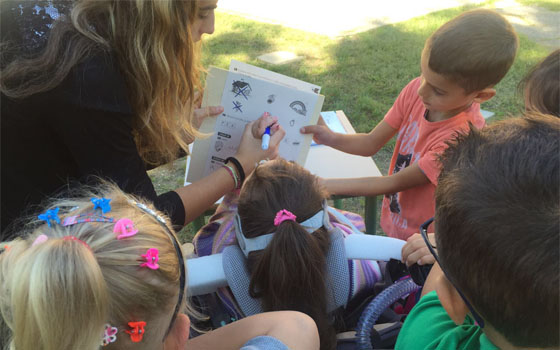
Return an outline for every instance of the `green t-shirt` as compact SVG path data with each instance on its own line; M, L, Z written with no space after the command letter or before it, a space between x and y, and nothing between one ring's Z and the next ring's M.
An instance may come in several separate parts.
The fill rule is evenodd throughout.
M399 334L397 341L395 350L409 350L420 349L424 350L439 349L443 350L454 349L469 350L473 349L490 350L498 350L498 348L490 342L480 327L476 325L472 318L468 314L463 325L457 326L451 319L443 308L435 291L432 291L421 298L407 317Z

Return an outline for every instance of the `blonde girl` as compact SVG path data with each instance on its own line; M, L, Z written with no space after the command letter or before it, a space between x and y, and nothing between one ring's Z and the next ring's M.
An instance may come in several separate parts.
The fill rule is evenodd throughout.
M269 150L263 151L254 135L261 135L274 118L264 117L247 128L237 155L225 167L191 186L177 189L158 196L145 170L167 162L188 151L188 145L198 134L197 129L202 118L222 113L222 107L199 108L201 89L199 75L198 43L204 34L212 34L214 30L214 11L218 0L78 0L71 2L47 2L43 4L22 0L2 2L2 52L0 85L2 110L2 158L2 227L3 231L26 209L71 183L95 183L92 175L111 180L126 192L142 196L170 215L173 225L180 227L191 221L237 184L253 170L255 162L276 156L278 144L285 131L277 128ZM3 233L3 240L14 235L13 231Z
M19 235L23 237L10 242L0 255L0 308L3 320L9 331L3 338L5 349L25 350L30 349L99 349L102 345L112 349L237 349L247 344L271 343L274 349L319 349L317 330L312 320L303 314L288 312L267 314L188 340L189 318L183 313L186 305L186 272L181 250L167 217L139 199L127 195L114 186L107 185L95 193L86 193L84 197L56 201L35 219L31 220Z

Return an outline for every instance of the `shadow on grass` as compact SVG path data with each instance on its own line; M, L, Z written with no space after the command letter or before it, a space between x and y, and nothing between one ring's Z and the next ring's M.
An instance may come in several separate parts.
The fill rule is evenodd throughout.
M428 36L444 23L462 12L476 6L467 6L436 12L400 23L385 26L347 37L334 39L276 25L260 23L221 13L217 18L216 33L204 40L203 66L213 65L227 69L232 58L322 86L322 94L326 96L323 110L344 110L357 132L368 132L379 122L390 108L401 90L408 82L420 74L419 62L422 49ZM517 84L530 68L550 51L536 44L520 34L520 48L515 63L506 76L496 87L497 96L481 106L497 114L489 122L520 114L522 107L516 92ZM265 53L279 50L293 51L305 59L288 65L273 66L257 61L256 57ZM382 173L386 173L395 141L390 141L374 158ZM363 200L345 200L345 209L363 213Z

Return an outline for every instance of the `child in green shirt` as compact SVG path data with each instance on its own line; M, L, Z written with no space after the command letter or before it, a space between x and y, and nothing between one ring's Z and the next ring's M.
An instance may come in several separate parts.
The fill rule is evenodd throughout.
M436 246L428 245L436 261L424 286L423 295L404 323L395 349L557 349L560 345L560 287L559 254L560 196L560 118L535 113L522 118L508 119L481 130L473 130L467 135L460 136L442 155L442 170L435 196L436 206L434 225L429 228L431 219L419 229L427 242L427 232L435 232Z

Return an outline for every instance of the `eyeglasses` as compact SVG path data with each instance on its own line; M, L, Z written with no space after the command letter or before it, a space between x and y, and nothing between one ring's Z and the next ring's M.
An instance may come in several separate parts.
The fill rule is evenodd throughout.
M431 253L434 256L435 260L439 265L443 272L445 276L450 282L457 291L460 296L469 310L476 322L481 328L484 328L484 321L480 315L476 312L470 303L460 290L459 290L454 282L449 278L449 274L446 272L439 259L434 247L429 240L427 235L427 231L429 226L434 220L432 217L420 226L420 232L423 239Z

